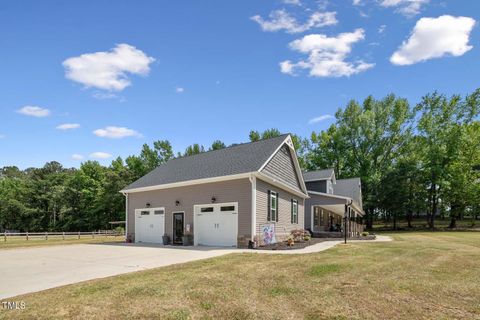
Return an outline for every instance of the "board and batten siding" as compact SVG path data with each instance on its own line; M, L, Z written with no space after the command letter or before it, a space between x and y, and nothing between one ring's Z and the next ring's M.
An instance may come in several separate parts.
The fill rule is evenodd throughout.
M256 186L256 209L257 213L256 216L256 231L259 241L262 237L261 230L262 225L269 224L275 224L276 241L281 241L286 239L292 230L304 228L304 199L303 199L280 188L278 188L262 180L257 179ZM268 192L269 190L277 192L279 196L278 201L278 222L274 221L267 221L268 207ZM291 200L294 199L298 201L298 223L291 224Z
M251 199L252 192L250 179L237 179L228 181L187 186L165 189L132 193L128 194L128 230L127 234L134 242L135 230L135 209L145 208L147 203L150 203L150 208L165 207L165 232L172 240L173 234L173 212L184 212L184 221L185 225L190 223L192 236L195 227L193 224L193 210L194 205L210 204L213 196L217 199L215 203L238 202L238 228L239 246L242 246L251 239ZM175 204L177 200L181 203L178 206Z
M279 180L300 191L302 190L299 178L296 171L292 155L291 150L285 143L270 160L264 168L263 167L262 173L266 174L271 177Z

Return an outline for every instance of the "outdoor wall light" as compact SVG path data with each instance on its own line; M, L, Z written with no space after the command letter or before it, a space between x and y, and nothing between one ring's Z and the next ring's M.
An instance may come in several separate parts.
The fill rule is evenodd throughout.
M176 200L175 203L176 206L179 206L180 205L180 201L178 200Z
M147 209L148 208L150 207L150 203L148 201L146 204Z
M213 203L217 202L216 201L216 200L215 196L212 196L211 201Z

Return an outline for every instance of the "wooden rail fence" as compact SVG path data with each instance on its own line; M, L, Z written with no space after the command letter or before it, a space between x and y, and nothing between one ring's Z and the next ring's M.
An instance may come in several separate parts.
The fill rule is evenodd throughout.
M38 240L61 239L63 240L68 239L94 238L109 237L115 237L124 236L124 234L113 231L94 231L90 232L31 232L17 233L3 232L3 239L5 243L9 240L23 240L27 241L32 240Z

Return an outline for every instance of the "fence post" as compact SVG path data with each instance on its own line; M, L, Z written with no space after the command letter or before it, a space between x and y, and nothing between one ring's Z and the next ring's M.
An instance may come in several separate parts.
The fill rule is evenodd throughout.
M48 232L45 232L45 240L48 240Z
M63 240L65 240L65 232L63 232L62 235Z
M78 239L80 239L80 231L78 231Z
M26 235L26 239L28 242L29 238L29 235L27 230Z
M7 234L5 230L4 232L4 242L8 241L7 240Z

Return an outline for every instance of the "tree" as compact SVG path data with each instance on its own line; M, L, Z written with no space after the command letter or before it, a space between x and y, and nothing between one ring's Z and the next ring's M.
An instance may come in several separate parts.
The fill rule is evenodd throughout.
M185 151L183 155L184 156L189 156L199 154L205 152L204 147L201 145L197 144L193 144L193 145L188 146Z
M219 140L215 140L212 144L210 148L208 149L211 150L218 150L226 148L226 146L223 142Z
M309 157L309 166L318 168L320 165L326 167L334 167L339 179L357 176L362 179L362 192L364 196L364 208L366 212L367 228L372 228L373 218L379 207L379 193L383 176L388 170L402 145L406 141L405 137L411 130L411 122L413 115L408 103L405 99L398 98L393 95L389 95L381 100L376 100L371 96L366 98L362 105L352 99L344 110L339 109L336 114L337 121L335 125L336 129L331 128L327 133L320 133L320 135L312 135L312 153ZM322 155L324 146L327 147L326 155Z
M429 180L429 208L427 217L429 226L433 229L435 225L435 216L437 212L441 193L448 182L447 169L454 161L459 154L462 145L459 138L462 131L462 126L469 124L474 118L478 116L480 108L480 89L478 89L472 94L463 99L458 95L454 95L449 100L446 96L436 92L423 97L422 100L414 109L421 114L417 125L418 135L423 141L422 154Z

